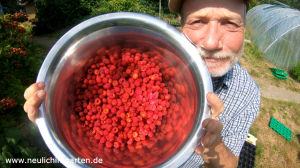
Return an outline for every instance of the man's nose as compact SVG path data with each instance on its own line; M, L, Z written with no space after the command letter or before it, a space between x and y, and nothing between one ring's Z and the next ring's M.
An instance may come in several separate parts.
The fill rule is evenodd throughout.
M209 22L206 28L207 28L205 33L204 36L205 36L204 40L202 44L202 46L205 50L210 51L220 50L223 46L221 39L221 32L220 27L218 23L219 22Z

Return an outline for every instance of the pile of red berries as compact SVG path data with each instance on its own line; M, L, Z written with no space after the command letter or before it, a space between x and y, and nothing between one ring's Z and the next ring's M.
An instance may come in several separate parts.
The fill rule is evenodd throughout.
M109 48L101 48L96 51L96 56L89 59L86 73L80 80L75 93L74 111L80 119L83 126L96 141L108 148L133 150L145 147L151 148L157 137L170 131L171 127L168 123L169 118L172 119L179 108L176 98L176 91L184 92L183 87L175 83L174 77L177 72L171 65L167 63L159 52L148 50L141 48L132 48L126 47L114 46Z

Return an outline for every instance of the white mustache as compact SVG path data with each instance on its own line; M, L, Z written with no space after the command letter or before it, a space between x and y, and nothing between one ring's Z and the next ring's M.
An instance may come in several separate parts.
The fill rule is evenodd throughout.
M222 53L216 52L209 52L204 50L200 48L197 48L200 55L204 58L222 59L235 57L236 54L229 52L220 52Z

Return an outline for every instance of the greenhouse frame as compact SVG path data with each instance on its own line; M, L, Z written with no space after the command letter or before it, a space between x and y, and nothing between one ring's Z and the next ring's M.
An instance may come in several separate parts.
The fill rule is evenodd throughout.
M300 61L300 11L296 9L292 9L286 6L280 5L263 4L255 7L249 10L247 14L247 21L246 28L250 35L252 40L263 54L264 58L268 60L273 63L277 67L285 69L290 70Z

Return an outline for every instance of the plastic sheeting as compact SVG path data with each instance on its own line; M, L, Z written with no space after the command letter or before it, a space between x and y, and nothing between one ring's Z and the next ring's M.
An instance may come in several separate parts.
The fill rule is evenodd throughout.
M284 6L276 5L264 4L255 7L248 11L247 16L247 23L246 27L250 34L252 41L258 46L259 50L263 52L264 57L278 67L290 70L300 61L300 11L295 9L288 8Z

